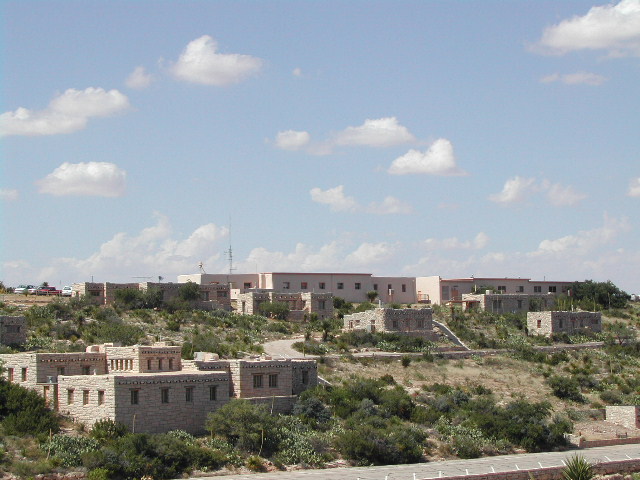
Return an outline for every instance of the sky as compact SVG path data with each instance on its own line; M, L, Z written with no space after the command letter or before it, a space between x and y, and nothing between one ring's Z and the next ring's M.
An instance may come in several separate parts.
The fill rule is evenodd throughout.
M1 1L0 75L0 280L7 286L47 283L59 286L80 282L177 281L177 275L193 273L245 273L278 271L372 273L379 276L518 277L540 280L610 280L629 293L640 293L640 0L600 3L579 0L553 1L117 1Z

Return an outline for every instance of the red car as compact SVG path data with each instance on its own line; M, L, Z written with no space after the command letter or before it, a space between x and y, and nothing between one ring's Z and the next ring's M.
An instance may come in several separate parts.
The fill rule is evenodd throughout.
M36 295L54 295L59 296L61 293L61 291L56 289L56 287L52 286L44 286L46 287L41 287L36 291Z

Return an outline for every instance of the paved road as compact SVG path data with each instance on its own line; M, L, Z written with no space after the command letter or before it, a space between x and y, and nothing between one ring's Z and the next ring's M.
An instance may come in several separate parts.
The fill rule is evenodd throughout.
M471 460L458 460L406 465L381 466L377 467L356 467L300 471L229 475L224 477L225 480L325 480L420 480L435 479L448 476L482 474L497 472L506 472L563 465L563 461L578 453L593 463L601 463L631 459L640 459L640 445L636 444L594 448L570 451L498 456ZM194 477L189 480L204 479L212 477Z

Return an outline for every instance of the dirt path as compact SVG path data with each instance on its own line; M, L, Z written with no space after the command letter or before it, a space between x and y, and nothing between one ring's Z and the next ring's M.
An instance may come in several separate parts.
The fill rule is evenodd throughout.
M305 355L293 349L291 346L294 342L304 341L304 337L300 336L292 339L274 340L276 341L267 342L263 345L265 353L275 358L317 358L313 355Z

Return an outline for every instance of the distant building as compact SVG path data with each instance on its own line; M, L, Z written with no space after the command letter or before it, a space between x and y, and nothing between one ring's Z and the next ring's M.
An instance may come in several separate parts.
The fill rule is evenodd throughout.
M163 301L169 301L178 297L178 291L181 285L178 283L155 283L151 282L133 283L113 283L107 282L101 283L86 282L82 283L75 283L71 286L75 296L85 296L91 299L96 303L102 305L111 305L116 299L116 291L124 289L133 289L142 291L146 291L150 289L155 289L161 292ZM200 291L200 300L193 302L193 307L207 310L218 309L231 310L231 304L228 285L224 284L208 284L204 285L199 285Z
M416 294L418 302L442 305L449 301L455 301L462 300L462 294L485 293L487 287L499 293L540 295L547 294L554 296L568 292L574 282L566 281L537 281L526 278L475 277L446 279L439 276L416 277Z
M396 303L407 304L416 303L416 277L376 277L369 273L298 273L270 272L251 274L209 274L203 273L178 276L178 283L192 281L201 285L212 284L229 284L232 300L236 300L239 294L244 293L251 289L261 289L284 293L294 292L330 293L349 302L363 302L368 300L367 292L372 291L378 292L378 299L385 303Z
M343 329L347 331L362 330L374 333L376 332L397 333L406 335L423 337L432 339L436 337L433 330L432 316L433 312L431 308L416 308L404 309L376 308L374 309L343 316L344 320Z
M463 311L476 310L494 313L513 313L528 312L531 310L547 310L553 307L555 300L554 296L546 294L527 294L519 293L515 294L499 293L487 293L483 294L462 294L462 299L460 302L450 301L456 303L461 303Z
M577 312L563 311L547 311L545 312L527 312L527 327L529 335L540 335L549 337L555 334L562 333L566 333L571 334L580 332L582 330L589 330L593 332L602 332L602 321L600 312L587 312L581 311Z
M222 360L210 353L198 353L193 361L181 361L181 347L162 344L122 347L107 344L90 346L83 353L29 353L0 355L4 365L7 380L39 392L52 408L80 423L91 426L97 421L106 418L126 424L132 431L143 433L160 433L181 428L192 433L203 433L208 413L216 410L234 398L243 398L255 403L265 403L276 414L290 411L298 395L306 389L317 385L317 368L315 360L301 359L274 360L266 357L232 360Z
M25 316L18 316L0 315L0 345L21 345L26 342L27 326Z
M329 318L333 318L333 295L329 293L299 292L296 293L292 292L284 293L271 290L252 289L239 294L236 303L236 312L243 314L260 314L260 305L264 303L271 303L276 302L288 304L289 310L288 320L297 321L302 321L310 318L312 314L316 314L319 319Z

